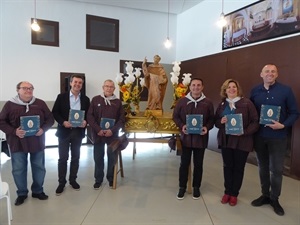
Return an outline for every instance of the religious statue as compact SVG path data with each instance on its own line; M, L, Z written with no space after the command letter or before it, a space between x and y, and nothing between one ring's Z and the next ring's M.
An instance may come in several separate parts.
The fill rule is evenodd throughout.
M142 64L142 67L144 75L145 81L145 85L148 89L148 99L147 106L146 110L161 110L163 109L162 105L164 98L167 86L168 80L166 73L162 65L159 63L161 59L159 55L155 55L154 58L154 63L147 66L147 59L145 58Z

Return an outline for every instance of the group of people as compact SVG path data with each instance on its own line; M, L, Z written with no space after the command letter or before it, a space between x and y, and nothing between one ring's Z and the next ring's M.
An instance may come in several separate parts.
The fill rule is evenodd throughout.
M252 89L250 98L243 97L243 93L238 81L231 79L226 80L221 87L220 94L221 100L215 113L212 101L203 94L204 84L201 78L192 78L189 87L189 93L178 101L173 112L173 119L181 132L182 151L179 172L179 189L177 199L183 199L186 192L190 162L193 153L193 199L199 199L201 195L200 190L202 180L204 152L208 145L209 131L215 126L219 129L217 137L218 145L221 150L223 161L224 185L225 189L220 203L233 206L237 205L239 192L243 181L245 164L249 153L254 149L257 157L262 195L250 203L254 206L261 206L265 204L270 204L277 215L284 215L284 211L278 201L281 191L285 155L287 148L287 140L288 128L292 126L299 116L296 100L291 88L276 81L278 74L277 67L272 64L266 64L259 75L263 78L263 83ZM92 128L93 152L95 165L94 176L95 180L94 189L99 189L104 179L104 164L105 146L113 142L118 136L119 130L125 126L125 114L121 101L114 95L115 85L112 80L106 80L102 87L103 93L94 97L92 101L80 91L84 83L84 78L79 75L73 75L70 80L70 91L58 95L51 112L44 101L33 96L34 86L25 80L17 84L17 95L5 104L0 114L0 129L5 132L11 153L13 178L17 187L17 198L14 205L22 205L28 196L27 179L27 158L30 154L33 182L31 186L32 197L44 200L48 198L43 189L45 174L45 132L52 127L55 118L57 125L58 149L59 153L58 166L58 186L56 190L56 195L61 195L67 182L67 170L70 150L71 154L70 167L68 181L73 189L79 190L80 186L76 181L79 165L80 149L87 124ZM270 124L263 125L258 123L262 104L281 106L279 121L272 120ZM26 132L20 128L20 117L38 115L40 119L40 128L34 136L25 137ZM243 133L235 135L226 134L225 126L228 114L242 114ZM186 115L197 114L202 115L202 127L200 134L188 134ZM113 172L117 152L107 151L108 161L106 177L111 188L113 185ZM69 120L69 109L84 111L84 119L81 125L73 128ZM115 120L113 126L108 128L101 127L101 118L107 118ZM157 80L149 71L149 77L159 84L167 82ZM148 104L148 108L161 109L161 105L152 106ZM156 63L161 59L157 57Z
M79 166L81 141L85 136L85 130L88 123L91 127L92 131L92 138L94 146L95 178L94 189L99 189L102 184L104 176L104 166L105 144L110 145L118 136L119 130L123 128L125 123L125 114L122 106L122 102L114 95L115 85L113 81L109 79L104 82L102 87L103 93L94 97L92 101L81 92L84 82L84 77L75 74L70 77L70 91L58 95L51 111L43 100L36 98L33 94L34 87L29 81L23 81L17 84L16 89L17 95L8 101L4 106L0 114L0 129L4 132L11 151L12 173L17 189L17 198L14 205L22 205L28 196L27 178L28 156L29 154L33 181L31 187L32 197L42 200L48 199L48 195L45 194L43 188L46 171L45 166L45 132L53 126L55 119L57 123L58 151L59 158L58 161L58 186L56 190L56 195L61 195L67 182L67 176L69 153L71 153L70 166L68 180L71 187L76 190L80 190L80 185L76 182ZM24 116L39 116L39 128L35 135L30 136L26 136L26 131L21 128L20 118ZM117 155L117 151L107 151L108 162L106 176L111 188L113 185L113 171ZM84 112L84 118L80 125L75 127L69 121L70 109L75 110L80 110ZM114 123L112 127L102 127L100 122L101 118L114 119Z
M280 216L284 215L284 210L279 202L279 197L281 193L282 181L284 166L284 161L287 149L288 133L288 129L292 126L299 116L296 100L291 88L276 81L278 75L278 71L276 66L272 64L267 64L262 69L260 75L263 81L263 83L253 88L249 98L244 97L239 82L233 79L228 79L222 84L220 92L221 100L217 107L216 112L214 112L213 103L203 94L204 84L200 78L193 78L190 83L189 88L190 92L176 104L173 114L173 120L179 128L181 132L182 151L179 172L179 190L177 194L178 199L183 199L186 191L190 161L193 153L193 198L197 200L200 196L200 189L202 177L204 152L208 145L209 131L215 125L218 129L217 140L218 146L221 150L223 162L224 189L224 194L221 199L221 203L234 206L239 202L237 198L242 185L244 174L244 170L248 155L254 148L256 154L259 170L259 174L261 186L261 196L251 202L251 205L256 207L269 204L273 207L275 213ZM259 119L261 115L261 105L280 106L280 116L279 121L273 120L268 124L260 124ZM243 133L237 134L226 134L226 125L229 114L242 114ZM199 114L203 115L201 134L189 134L187 128L187 123L186 116L192 114Z

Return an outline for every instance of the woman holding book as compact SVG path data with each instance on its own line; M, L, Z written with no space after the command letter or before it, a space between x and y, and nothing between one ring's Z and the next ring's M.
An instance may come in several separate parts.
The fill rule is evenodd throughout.
M242 90L238 82L232 79L228 79L222 84L220 94L222 99L217 108L215 115L215 126L219 129L217 137L218 141L218 146L221 150L222 154L223 162L224 184L225 188L224 194L221 200L222 205L228 203L232 206L237 205L237 197L242 184L244 174L244 170L248 155L253 149L253 134L257 131L259 126L258 121L258 115L254 105L249 99L242 97Z

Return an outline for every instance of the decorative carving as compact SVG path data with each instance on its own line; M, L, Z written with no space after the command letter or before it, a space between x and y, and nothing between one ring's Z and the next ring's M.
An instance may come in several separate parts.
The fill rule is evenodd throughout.
M125 128L126 132L149 132L170 133L179 133L179 129L176 125L172 118L172 114L170 113L165 113L161 116L157 116L152 114L148 114L147 116L142 112L141 112L135 116L130 116L126 118Z
M150 115L147 119L146 124L145 122L145 127L149 133L150 131L151 133L156 132L160 125L158 118L153 115Z

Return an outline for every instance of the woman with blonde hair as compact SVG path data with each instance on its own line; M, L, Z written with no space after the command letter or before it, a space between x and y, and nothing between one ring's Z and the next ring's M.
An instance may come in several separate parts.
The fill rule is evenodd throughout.
M249 152L253 151L253 134L257 131L259 126L258 121L258 115L254 105L249 99L243 97L241 88L237 80L231 79L227 79L221 86L220 94L222 99L217 108L215 115L215 126L219 129L217 137L218 142L218 146L221 150L223 161L224 184L225 190L221 202L223 204L229 203L232 207L237 204L237 199L243 180L245 166ZM231 114L241 114L243 132L236 134L229 134L226 130L226 124L230 122L227 117Z

